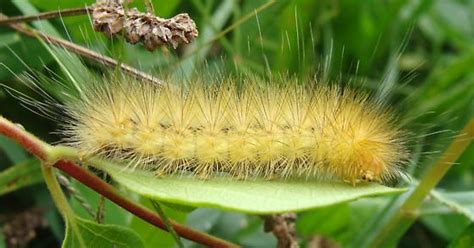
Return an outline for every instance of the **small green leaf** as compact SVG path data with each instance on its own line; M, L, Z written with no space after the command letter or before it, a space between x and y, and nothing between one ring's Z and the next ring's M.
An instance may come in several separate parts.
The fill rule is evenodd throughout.
M197 207L209 207L258 214L300 211L320 207L331 205L356 199L361 197L401 192L405 189L390 188L377 184L359 185L354 187L345 183L306 181L272 181L258 180L241 181L223 177L206 180L201 180L190 177L178 176L163 177L157 178L152 172L136 170L132 172L123 171L123 168L109 164L101 167L106 171L118 182L132 191L145 196L162 201Z
M0 173L0 195L2 195L19 189L28 186L38 183L43 181L41 172L41 168L38 160L34 159L30 159L23 162L19 164L13 166L1 172Z
M108 225L100 224L84 219L75 216L74 219L68 221L65 238L62 247L65 248L72 248L79 247L83 248L90 247L109 247L122 248L141 248L145 247L142 239L132 230L118 225Z

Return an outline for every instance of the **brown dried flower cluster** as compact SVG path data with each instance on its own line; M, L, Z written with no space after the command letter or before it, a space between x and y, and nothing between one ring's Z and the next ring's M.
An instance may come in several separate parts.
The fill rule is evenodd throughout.
M121 32L128 42L132 44L142 42L147 50L152 51L164 45L170 45L174 48L183 43L187 44L194 40L198 35L198 31L194 22L187 13L179 14L169 19L161 18L149 13L144 13L140 12L135 8L125 10L123 4L123 0L99 0L94 4L92 16L94 29L110 37Z
M8 247L26 247L29 242L34 239L37 235L37 229L44 228L48 225L43 216L44 209L30 209L12 216L14 217L4 225L1 230L5 238Z

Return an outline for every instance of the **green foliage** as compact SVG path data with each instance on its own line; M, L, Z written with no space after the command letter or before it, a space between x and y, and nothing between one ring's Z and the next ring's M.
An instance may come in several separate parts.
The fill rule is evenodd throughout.
M426 0L412 1L404 0L334 1L288 0L277 1L256 15L254 10L269 1L202 1L163 1L153 0L156 12L166 17L185 11L199 24L200 36L196 42L177 51L148 53L139 45L130 45L117 38L110 40L93 31L86 16L68 17L34 23L35 28L65 38L155 74L191 75L198 72L239 74L250 73L264 77L269 73L288 73L303 78L312 77L314 72L320 77L374 92L400 113L400 118L409 132L409 147L412 152L412 160L406 171L415 179L421 178L468 120L474 116L474 13L472 0ZM395 194L360 199L349 203L340 203L341 197L347 200L363 196L338 194L322 199L317 191L292 190L293 197L302 197L283 206L280 202L262 207L263 195L271 195L273 189L259 189L264 185L256 182L253 190L244 191L239 183L225 186L229 190L240 187L218 199L200 186L190 188L188 180L152 180L148 177L128 178L129 174L110 171L116 181L130 180L125 185L133 191L162 200L197 206L210 206L252 212L270 212L320 207L299 213L296 225L299 239L304 245L320 235L345 247L353 246L354 239L365 239L379 232L371 224L388 215L386 210L397 205ZM473 247L473 226L474 144L471 144L448 173L422 204L415 223L400 239L395 238L389 246ZM38 93L19 83L14 76L30 68L50 75L45 66L60 77L62 83L68 82L67 70L75 72L74 78L85 77L83 67L99 75L105 70L86 60L87 67L74 56L67 55L59 49L49 48L35 39L28 38L0 26L0 64L5 64L9 69L0 66L0 83L36 98ZM46 191L39 175L39 166L19 147L0 136L0 215L4 215L34 207L49 209L52 203L45 194L37 194L34 201L23 190ZM201 230L247 246L275 246L274 236L263 232L261 219L255 216L213 209L199 208L193 211L167 204L164 209L167 216ZM106 238L138 247L171 247L175 245L170 235L153 227L106 201L105 206L105 224L116 224L122 227L95 224L72 196L70 202L74 211L82 218L77 220L83 236L99 242L98 233ZM21 124L29 131L48 141L56 142L60 139L54 133L58 120L48 120L23 108L18 101L0 87L0 114ZM0 4L0 12L10 16L82 6L95 1L89 0L49 1L36 0L24 1L16 0ZM97 211L99 196L79 183L71 182L85 200ZM58 243L62 240L58 214L48 212L47 219ZM250 19L233 27L229 32L222 34L223 30L250 14ZM62 93L53 85L47 93L61 100ZM31 247L42 247L43 236L31 243ZM178 197L174 190L180 192L187 190L192 193ZM144 10L143 1L135 0L134 5ZM68 228L66 245L74 238ZM241 198L231 197L235 192L246 193ZM386 188L374 187L366 190L386 191ZM0 233L0 247L4 247L4 237ZM341 190L353 191L346 184ZM319 197L305 197L307 193ZM145 245L141 240L151 241Z
M5 137L1 136L3 137L0 137L0 148L5 154L9 160L13 163L18 163L23 161L27 159L27 157L26 153L22 147L10 140Z
M455 239L454 239L452 243L450 243L449 248L466 248L474 246L474 234L473 236L474 230L474 224L472 223L467 227L466 227L464 231Z
M158 247L174 247L175 242L172 236L166 232L158 229L150 224L135 216L130 221L129 227L139 234L145 242L145 247L149 248ZM163 204L161 204L161 207L166 216L169 218L182 223L186 220L186 213L167 207ZM153 207L150 200L142 197L139 202L148 208L153 209Z
M42 178L40 164L36 159L30 159L24 161L9 168L0 172L0 196L7 193L41 182Z
M213 207L221 209L258 214L281 213L298 211L325 206L356 199L361 197L393 193L402 192L404 189L393 189L378 184L362 185L354 187L346 183L329 183L305 181L278 181L254 180L242 181L225 178L212 178L206 181L182 176L157 178L153 173L144 171L124 172L122 167L110 166L100 167L108 172L115 180L129 189L144 196L162 201L198 207Z
M113 203L106 199L104 199L104 217L103 222L109 224L122 225L127 225L129 221L128 219L130 216L122 209ZM79 196L80 196L87 200L87 202L90 206L93 211L96 211L101 203L100 195L86 186L72 179L71 184L73 188L77 190ZM81 203L71 197L70 204L74 211L79 217L86 218L91 218L91 217L84 208Z
M118 225L110 225L98 224L92 221L91 221L77 217L69 221L75 224L79 233L73 231L70 225L66 225L66 233L62 248L71 248L102 247L108 247L127 248L131 247L136 248L145 248L144 242L136 233L129 229Z

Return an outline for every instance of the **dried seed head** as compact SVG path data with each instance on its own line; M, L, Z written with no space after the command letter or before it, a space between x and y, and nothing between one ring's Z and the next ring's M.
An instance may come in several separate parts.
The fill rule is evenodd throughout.
M110 37L122 31L128 43L135 44L142 41L147 50L152 51L164 45L170 45L175 49L181 43L187 44L194 40L198 35L198 31L194 22L186 13L179 14L169 19L158 17L150 13L142 13L135 8L125 11L123 7L122 1L99 1L94 5L92 17L93 19L93 26L96 31L101 32Z
M5 236L5 240L9 248L10 247L26 247L30 241L32 241L37 235L37 229L45 228L48 224L43 217L44 209L35 208L33 209L29 209L17 214L13 215L11 220L5 223L1 229L2 234Z
M121 3L103 1L99 2L99 0L94 6L92 15L93 23L93 27L95 31L101 32L110 37L117 33L121 31L123 27L125 19L125 12Z
M128 42L134 44L138 42L143 42L146 49L152 51L165 44L169 44L176 48L181 43L189 44L198 34L194 21L190 18L188 14L182 13L170 19L166 19L154 16L149 13L139 13L136 9L132 9L128 13L124 26L125 31L124 35Z

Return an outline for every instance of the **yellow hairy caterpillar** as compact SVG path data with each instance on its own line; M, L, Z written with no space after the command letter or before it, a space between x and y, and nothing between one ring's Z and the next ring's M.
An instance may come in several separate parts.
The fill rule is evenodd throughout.
M404 146L403 133L396 125L393 115L389 110L372 100L369 95L338 86L309 82L304 84L283 77L262 85L261 80L249 78L240 83L228 78L212 83L192 83L188 86L170 84L156 85L127 78L109 78L103 82L92 83L85 87L81 96L65 106L70 120L64 125L65 143L78 148L84 155L95 155L123 163L126 167L153 170L157 175L180 174L190 174L203 178L224 174L244 180L259 177L270 179L285 179L291 177L302 177L308 179L326 179L341 180L352 183L373 181L385 182L403 175L402 165L406 162L407 152Z

